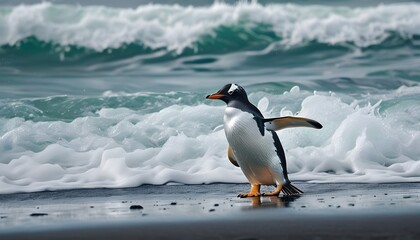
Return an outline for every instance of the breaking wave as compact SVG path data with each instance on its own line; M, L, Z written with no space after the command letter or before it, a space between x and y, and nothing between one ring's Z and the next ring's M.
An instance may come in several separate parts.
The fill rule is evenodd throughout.
M234 5L217 2L210 6L202 7L151 4L139 6L135 8L113 8L109 7L60 5L45 2L37 4L10 7L0 6L0 45L4 50L10 48L28 52L32 48L48 52L57 52L70 56L81 51L110 52L129 47L137 49L137 54L160 50L170 51L175 55L193 53L221 53L269 48L271 49L288 48L314 43L345 46L349 45L362 48L380 45L388 41L398 40L403 44L417 44L420 36L420 3L405 3L362 8L318 6L305 6L290 4L273 4L263 5L256 2L240 2Z
M0 118L0 193L25 192L64 189L108 187L112 188L138 186L144 184L163 184L173 182L187 184L195 184L219 182L234 183L247 182L242 173L227 160L227 145L222 126L224 105L203 100L204 94L182 93L153 94L145 93L131 94L107 92L101 97L79 98L61 96L37 99L15 100L3 100L2 105L11 107L1 109L3 115L9 114L8 118ZM323 130L305 129L289 129L280 131L279 136L286 150L290 179L320 182L395 182L420 181L420 120L419 87L403 87L385 94L352 97L335 93L319 92L313 93L301 90L297 86L286 92L273 92L253 91L249 98L261 109L265 116L298 115L316 119L324 125ZM12 118L12 109L21 115Z

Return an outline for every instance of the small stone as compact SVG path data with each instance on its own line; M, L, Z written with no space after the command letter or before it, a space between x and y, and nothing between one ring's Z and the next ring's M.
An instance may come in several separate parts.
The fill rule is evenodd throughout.
M33 213L29 215L32 217L36 217L45 216L49 215L46 213Z
M131 205L129 209L132 210L141 210L144 208L140 205Z

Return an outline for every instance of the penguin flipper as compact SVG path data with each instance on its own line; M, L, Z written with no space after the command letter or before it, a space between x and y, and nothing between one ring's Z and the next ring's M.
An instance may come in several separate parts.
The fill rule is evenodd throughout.
M228 158L232 164L236 166L237 167L239 167L239 164L237 162L232 149L229 145L228 150Z
M271 130L277 131L282 129L296 127L308 127L312 128L321 129L323 126L318 122L314 120L302 117L286 116L287 117L283 117L264 119L264 122L266 129Z

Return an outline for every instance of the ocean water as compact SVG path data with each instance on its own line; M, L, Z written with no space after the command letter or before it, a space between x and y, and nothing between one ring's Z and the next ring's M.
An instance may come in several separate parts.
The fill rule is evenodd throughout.
M320 1L310 5L305 1L296 3L246 2L213 2L206 1L177 4L172 0L152 3L112 2L102 5L93 0L83 4L60 1L47 2L7 1L0 6L0 193L26 192L81 188L105 188L132 187L144 184L160 184L242 183L247 181L242 173L227 160L227 143L223 130L224 103L206 100L205 96L232 82L242 85L247 91L252 102L268 117L295 115L312 118L323 124L323 130L297 128L278 131L286 153L291 181L301 180L313 182L408 182L420 180L420 4L407 2L354 2L350 5L343 1L333 4Z

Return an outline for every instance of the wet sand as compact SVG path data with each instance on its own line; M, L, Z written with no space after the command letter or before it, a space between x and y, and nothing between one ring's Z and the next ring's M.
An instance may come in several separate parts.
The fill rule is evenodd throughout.
M146 186L123 189L96 189L0 195L0 239L116 239L276 239L280 238L299 239L420 239L420 183L368 184L318 184L297 182L297 186L306 192L303 196L295 198L286 198L268 197L241 199L237 198L237 194L248 190L248 184L234 184ZM265 187L264 191L272 190Z

